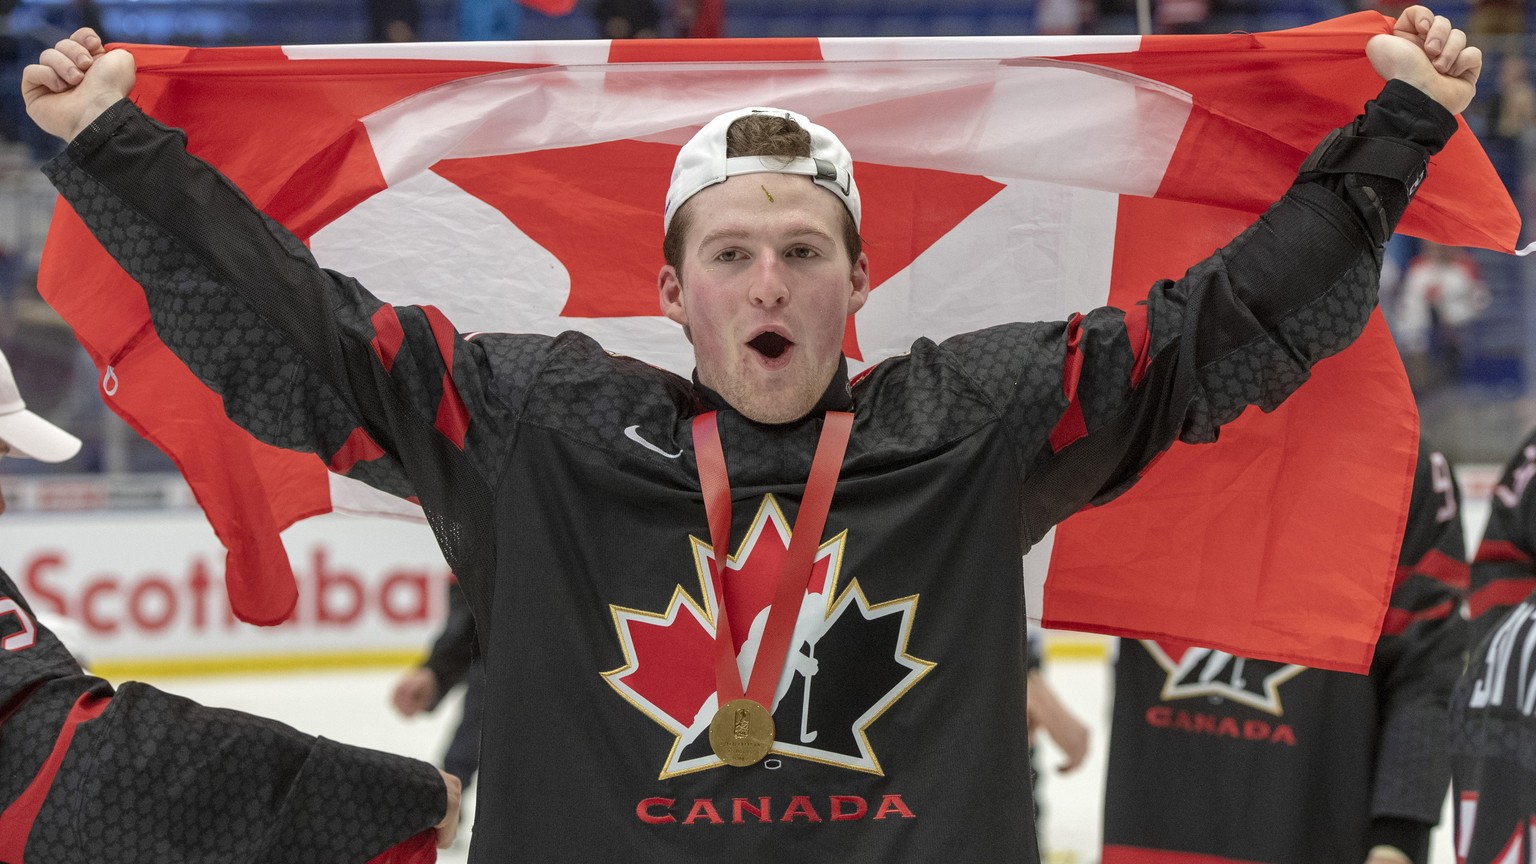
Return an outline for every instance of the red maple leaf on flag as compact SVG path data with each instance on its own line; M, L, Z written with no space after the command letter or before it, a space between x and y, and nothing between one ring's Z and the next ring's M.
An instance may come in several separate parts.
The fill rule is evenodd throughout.
M628 140L579 147L439 162L433 171L502 214L568 268L571 289L560 315L571 319L660 315L655 279L663 263L661 211L678 148L674 145ZM924 169L856 162L855 173L865 205L861 235L870 253L872 289L903 269L1005 187L985 177ZM862 360L851 316L845 336L844 352L852 359Z

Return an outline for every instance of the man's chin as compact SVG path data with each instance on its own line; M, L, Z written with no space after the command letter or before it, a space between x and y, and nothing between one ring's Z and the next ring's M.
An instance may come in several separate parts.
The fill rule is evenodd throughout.
M805 388L785 387L769 387L761 386L733 388L738 392L720 392L721 396L740 414L755 422L765 424L783 424L798 420L806 416L816 404L820 393L805 393Z

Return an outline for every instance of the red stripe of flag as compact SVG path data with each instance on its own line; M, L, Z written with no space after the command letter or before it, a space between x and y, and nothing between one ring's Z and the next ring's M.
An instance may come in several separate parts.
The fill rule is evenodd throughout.
M696 38L679 40L613 40L610 45L609 63L749 62L818 61L823 59L819 40L814 38L756 39L749 38L732 39Z

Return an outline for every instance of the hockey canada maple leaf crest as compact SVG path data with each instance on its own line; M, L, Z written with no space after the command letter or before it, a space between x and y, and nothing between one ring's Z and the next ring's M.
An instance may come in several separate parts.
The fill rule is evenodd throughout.
M777 734L770 758L798 758L876 774L884 773L866 734L869 728L935 665L905 651L918 603L917 595L871 603L856 579L843 583L840 574L847 531L819 546L772 708ZM661 778L725 765L710 749L706 731L718 704L713 666L715 623L720 601L708 573L716 551L698 537L690 537L691 559L697 581L696 596L679 583L662 612L610 607L626 664L602 675L620 695L677 738L660 771ZM727 559L723 577L735 651L744 680L756 655L781 564L790 545L791 529L773 495L766 495L738 551Z
M1279 686L1305 671L1304 666L1244 658L1213 649L1161 643L1153 640L1141 640L1149 653L1167 674L1159 697L1165 700L1205 697L1228 699L1279 717L1284 715Z

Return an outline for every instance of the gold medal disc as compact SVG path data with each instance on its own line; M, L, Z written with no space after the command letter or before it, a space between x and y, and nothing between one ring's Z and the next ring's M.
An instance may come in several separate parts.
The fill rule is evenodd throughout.
M737 767L748 767L761 761L770 751L774 743L775 726L771 714L758 702L744 698L731 701L717 711L710 724L709 739L713 752L727 764Z

